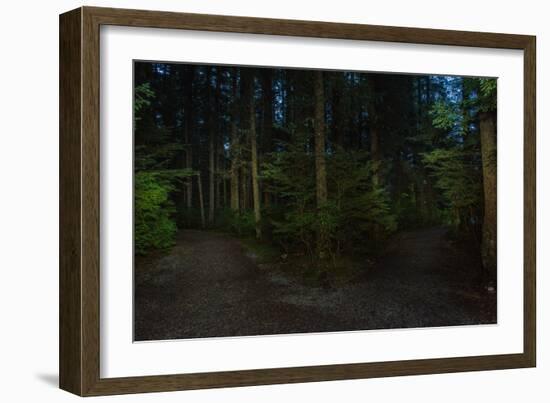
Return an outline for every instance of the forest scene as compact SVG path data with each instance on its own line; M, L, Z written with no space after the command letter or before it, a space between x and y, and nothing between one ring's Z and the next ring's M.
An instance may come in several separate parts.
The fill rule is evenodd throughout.
M494 324L497 316L497 190L497 78L492 78L279 68L134 61L134 337L135 341L404 328Z

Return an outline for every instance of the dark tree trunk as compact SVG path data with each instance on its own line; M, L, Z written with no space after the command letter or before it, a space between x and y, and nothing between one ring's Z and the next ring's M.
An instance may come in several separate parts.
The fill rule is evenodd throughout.
M273 74L271 69L262 69L260 74L263 95L262 100L263 123L262 126L262 149L267 152L271 151L272 147L273 110L273 100L274 96L273 91Z
M261 79L263 95L262 99L263 103L262 107L263 113L262 138L262 147L263 154L270 153L272 150L273 111L273 101L274 97L273 90L273 74L271 69L261 69ZM265 207L269 207L270 201L270 195L267 191L263 191L263 201Z
M327 200L326 160L325 155L326 150L325 141L325 111L323 73L320 71L316 71L314 79L315 80L314 87L315 111L314 115L315 129L315 156L316 178L316 187L317 205L319 207L325 204Z
M369 76L368 81L369 92L368 105L368 110L370 147L371 158L373 163L373 183L376 187L381 184L381 158L380 135L379 124L377 114L377 93L379 84L376 76Z
M481 250L483 265L490 279L496 279L496 272L497 258L496 254L497 236L497 172L496 161L497 157L496 122L496 112L480 113L480 134L483 174L484 214L482 232L482 241Z
M206 228L206 222L204 206L204 202L202 188L202 180L200 172L197 175L197 179L199 195L199 200L201 219L201 224L202 228Z
M222 79L223 75L220 67L218 66L216 80L215 102L216 118L216 135L214 139L215 171L215 179L216 189L215 194L216 208L221 208L223 200L222 197L222 182L224 179L224 170L223 147L224 140L223 135L224 132L222 123L224 119L223 110L221 103Z
M215 97L212 90L212 68L209 68L208 77L208 118L208 128L209 134L208 138L209 142L209 170L208 168L209 176L209 208L208 221L211 226L214 222L215 206L215 142L216 130ZM216 82L219 80L216 76Z
M186 66L184 76L184 131L185 153L185 168L192 169L193 161L193 149L192 145L193 141L193 90L194 66ZM188 177L185 183L186 191L186 205L189 210L192 206L193 184L192 177Z
M231 159L230 184L231 192L231 200L230 207L233 212L238 212L240 207L239 200L239 177L240 157L238 133L237 127L238 111L238 91L237 68L232 68L232 97L230 130L231 136L230 153Z
M345 131L344 118L344 97L343 92L344 80L341 79L341 74L336 74L332 81L332 96L331 103L332 117L331 132L332 138L337 150L343 150L344 146L344 135Z
M254 95L254 79L255 81L254 72L252 69L248 69L243 76L244 98L244 103L247 109L247 121L251 160L250 161L251 167L250 171L252 184L252 197L255 222L255 226L256 238L261 239L261 222L260 197L258 167L258 153L257 144L256 121Z
M261 239L261 223L260 200L259 180L258 169L258 156L256 132L255 123L256 125L254 102L254 97L252 96L250 100L249 111L250 119L251 159L252 169L251 169L253 197L253 203L255 222L256 239ZM252 88L254 87L252 78L251 83Z
M314 73L314 139L315 161L316 195L317 208L320 210L326 206L327 200L326 156L325 131L325 104L323 74L320 70ZM323 259L328 248L328 235L324 227L320 226L317 235L317 254L319 258Z

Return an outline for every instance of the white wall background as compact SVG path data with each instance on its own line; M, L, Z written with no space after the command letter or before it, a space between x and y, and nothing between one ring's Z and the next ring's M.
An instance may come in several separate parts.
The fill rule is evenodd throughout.
M0 42L0 265L2 275L0 285L0 400L8 402L77 402L76 397L57 389L58 339L58 14L83 4L76 0L38 1L17 0L3 3ZM333 401L363 401L484 402L545 402L549 400L550 353L549 349L550 319L547 309L550 303L550 279L545 269L550 263L550 251L544 246L550 239L550 214L542 207L550 201L550 186L545 178L550 168L550 159L544 159L550 151L550 139L542 134L550 132L550 117L545 113L550 107L549 77L544 73L550 71L550 27L544 2L535 0L511 1L481 1L463 0L444 3L440 0L331 1L281 0L266 2L250 0L177 0L122 0L118 1L89 1L87 5L328 21L533 34L538 37L538 234L538 368L531 369L286 385L109 397L100 398L109 402L154 402L158 401L231 402Z

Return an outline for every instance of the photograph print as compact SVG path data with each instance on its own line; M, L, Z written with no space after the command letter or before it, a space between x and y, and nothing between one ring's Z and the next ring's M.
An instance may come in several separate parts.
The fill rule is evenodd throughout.
M497 123L497 78L481 77L175 63L134 60L133 116L134 134L134 341L270 335L495 324L497 320Z

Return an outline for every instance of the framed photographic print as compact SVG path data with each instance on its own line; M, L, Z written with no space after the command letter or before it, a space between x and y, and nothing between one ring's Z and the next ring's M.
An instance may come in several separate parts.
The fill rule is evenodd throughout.
M83 7L60 15L60 388L82 396L532 367L535 363L535 36L517 35Z

